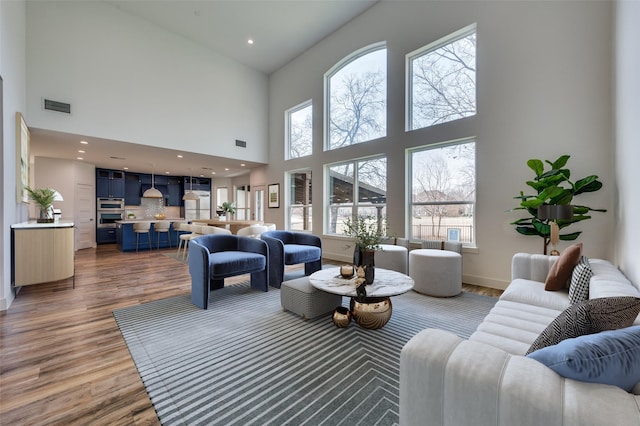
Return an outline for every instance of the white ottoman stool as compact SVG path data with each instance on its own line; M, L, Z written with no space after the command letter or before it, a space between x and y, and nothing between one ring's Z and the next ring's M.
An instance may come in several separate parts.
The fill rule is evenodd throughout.
M382 250L376 251L374 263L375 263L375 267L378 267L406 274L408 269L408 251L406 247L388 244L380 244Z
M303 317L303 319L311 319L325 314L332 313L336 307L342 305L342 296L321 291L313 287L309 282L308 275L294 280L283 281L280 290L281 303L283 310L288 310Z
M460 293L462 288L462 256L458 253L446 250L426 249L416 249L409 252L409 274L414 280L414 286L413 290L427 295L439 297L447 297L454 296Z

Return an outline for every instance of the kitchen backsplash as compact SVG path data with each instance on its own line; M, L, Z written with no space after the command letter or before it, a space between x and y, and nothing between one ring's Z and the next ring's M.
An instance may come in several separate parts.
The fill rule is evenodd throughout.
M129 214L133 214L136 219L153 219L153 214L147 206L125 206L125 213L124 218L127 219ZM181 207L162 207L163 211L165 215L166 219L178 219L183 217Z

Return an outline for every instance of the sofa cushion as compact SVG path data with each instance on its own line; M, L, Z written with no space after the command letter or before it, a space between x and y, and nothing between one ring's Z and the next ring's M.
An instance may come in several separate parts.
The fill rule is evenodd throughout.
M640 380L640 363L636 361L640 358L640 326L635 326L618 330L608 331L567 339L555 345L546 347L527 355L552 369L563 377L587 382L614 385L630 392Z
M546 327L561 313L562 309L556 310L525 303L516 302L500 299L469 339L488 344L515 355L524 355L535 340Z
M631 326L640 311L640 298L630 297L612 297L610 298L591 299L572 305L560 314L540 335L533 343L527 352L528 354L547 346L555 345L565 339Z
M284 249L285 265L293 265L301 263L305 263L318 260L322 257L322 251L320 247L296 244L284 244Z
M590 259L589 261L593 274L590 281L589 298L593 299L596 298L620 296L625 296L640 297L640 292L622 273L618 268L608 261L601 259Z
M562 311L570 306L567 290L551 292L544 289L545 283L519 278L513 280L501 295L500 300L504 300L553 309L558 311Z
M580 259L582 248L582 243L578 243L570 246L562 252L556 261L552 266L545 281L545 290L550 291L555 291L563 289L567 287L567 284L571 277L572 271Z
M589 290L590 280L592 276L592 271L590 267L589 261L585 256L581 256L580 260L573 270L568 295L569 299L572 304L586 300L589 298Z
M217 278L238 275L242 273L247 273L260 271L264 270L266 263L266 257L260 254L237 251L226 251L222 252L211 253L209 258L211 278Z

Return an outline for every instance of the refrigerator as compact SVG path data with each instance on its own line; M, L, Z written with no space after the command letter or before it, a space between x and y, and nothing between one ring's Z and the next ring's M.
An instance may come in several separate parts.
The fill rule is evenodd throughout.
M185 216L185 220L204 219L211 219L211 203L210 192L206 191L194 190L193 192L197 194L200 197L199 200L184 200Z

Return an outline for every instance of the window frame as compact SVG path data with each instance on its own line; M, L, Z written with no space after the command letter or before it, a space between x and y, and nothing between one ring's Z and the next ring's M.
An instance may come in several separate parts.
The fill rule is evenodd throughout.
M462 39L473 33L477 33L477 23L473 23L424 46L406 54L405 59L405 68L406 72L405 79L405 132L415 131L432 127L435 125L448 123L454 121L475 116L478 112L477 99L477 70L476 73L476 93L475 97L476 103L476 110L474 114L470 116L418 128L413 129L413 61L433 51ZM477 49L476 51L476 64L477 62Z
M330 148L331 139L331 122L330 118L331 106L331 78L337 73L345 67L349 65L353 62L369 54L381 50L387 50L387 41L381 41L363 47L351 53L343 58L330 68L323 76L323 92L324 96L323 105L323 149L325 152L347 147ZM364 143L376 140L386 136L388 124L385 120L385 130L384 135L361 143ZM388 86L388 59L385 64L386 65L385 74L385 85ZM388 92L385 97L385 115L388 115Z
M312 99L310 99L286 110L284 116L285 140L285 160L290 160L300 158L308 157L313 155L313 144L314 140L313 135L313 122L314 118L313 113L313 103ZM311 109L311 119L312 123L311 130L311 135L310 154L304 155L305 156L293 157L291 154L291 115L308 108L309 106Z
M323 192L325 201L324 206L324 218L323 222L324 234L334 237L340 237L349 238L342 233L335 232L331 232L331 209L333 205L331 202L331 192L332 188L330 180L331 179L330 172L332 167L350 164L352 164L354 169L353 186L353 199L350 204L340 205L340 208L351 208L351 217L353 218L357 215L360 208L374 207L382 205L385 212L382 217L387 215L386 211L388 204L386 201L382 204L378 203L368 203L359 201L359 190L360 184L358 167L358 163L361 162L382 159L386 161L386 169L385 173L386 187L388 183L388 156L384 153L375 155L340 161L324 165L324 185Z
M294 230L291 225L292 209L295 208L299 208L308 209L310 218L312 219L313 196L313 191L311 194L311 199L309 200L309 204L294 204L291 195L292 179L295 174L303 173L307 173L311 174L311 186L313 183L313 176L312 167L299 169L286 172L284 181L286 186L285 197L286 208L285 213L285 229L290 230ZM301 232L313 232L313 222L311 219L309 222L304 222L303 228L308 223L310 228L296 231Z
M476 209L477 203L477 136L472 136L463 138L415 147L406 150L406 163L407 177L405 186L406 188L407 208L406 215L407 220L406 225L408 238L412 241L422 241L413 237L413 214L414 206L419 205L471 205L472 214L471 231L471 242L466 242L462 241L465 248L477 248L477 242L476 236L477 230L476 219L477 221L477 214ZM449 200L440 202L414 202L413 197L413 168L414 170L413 157L414 153L466 144L474 142L474 198L473 202L460 200L454 201Z

